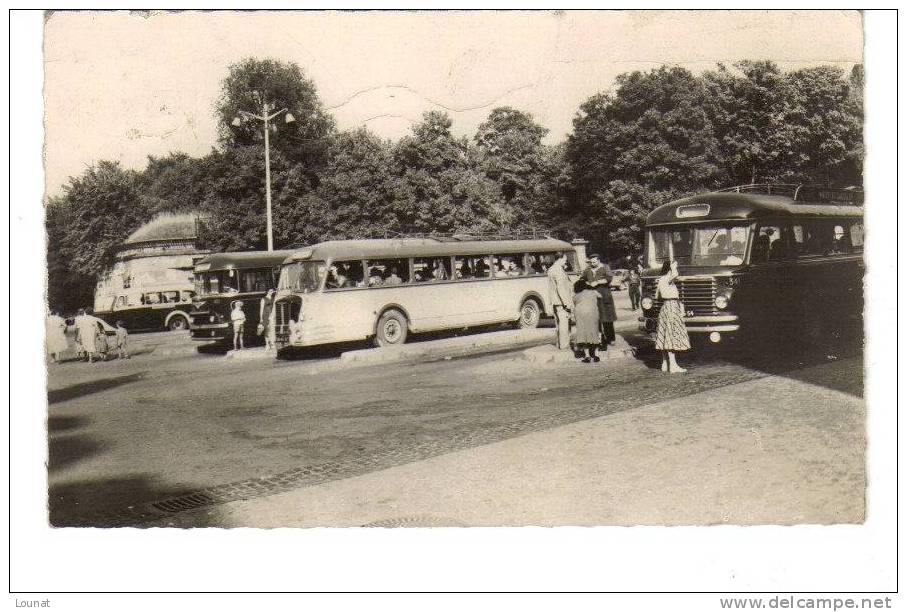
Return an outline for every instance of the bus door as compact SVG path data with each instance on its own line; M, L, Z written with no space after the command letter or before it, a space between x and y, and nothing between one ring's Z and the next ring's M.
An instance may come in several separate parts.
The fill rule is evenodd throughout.
M753 236L750 257L750 277L747 281L745 300L741 300L749 311L748 317L766 329L785 329L792 317L792 304L798 285L792 273L794 267L790 258L790 247L787 225L779 222L765 222L758 225Z

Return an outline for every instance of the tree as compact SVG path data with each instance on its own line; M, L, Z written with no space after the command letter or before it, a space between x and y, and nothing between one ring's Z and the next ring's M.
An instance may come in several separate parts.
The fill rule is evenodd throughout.
M484 233L509 227L512 220L510 212L497 198L495 185L487 179L478 167L478 161L465 138L456 138L450 133L451 121L447 113L433 111L423 114L423 121L413 127L413 135L402 138L393 149L393 174L395 178L395 195L397 224L408 231L449 233L456 232Z
M304 163L313 174L324 164L329 137L335 130L334 120L324 109L313 82L305 77L298 65L270 59L248 58L231 66L227 76L222 83L222 91L216 107L221 143L227 147L262 146L263 134L263 123L257 120L241 121L239 125L232 125L243 110L260 116L263 112L262 103L268 103L272 112L286 107L296 120L292 123L286 124L282 115L270 123L275 136L271 140L271 147L281 152L288 161Z
M509 107L500 107L492 110L487 120L479 126L475 138L479 166L487 178L497 184L497 196L509 211L515 230L530 230L549 225L551 214L556 207L558 164L564 160L543 144L542 140L549 130L536 123L529 114Z
M123 170L117 162L101 161L86 170L82 176L70 178L62 196L48 200L46 223L48 241L48 299L51 306L69 310L91 303L95 281L113 265L117 251L125 238L148 219L148 211L142 206L136 186L138 176L136 172Z
M638 229L646 214L658 204L675 195L720 186L722 177L718 156L718 143L705 108L707 93L700 79L685 69L663 67L647 72L634 72L618 76L616 92L596 94L582 104L574 122L574 131L567 139L566 158L571 170L572 191L565 213L575 217L572 224L587 228L586 238L590 239L592 248L614 255L640 249L640 236Z
M201 171L205 159L193 158L184 153L172 153L165 157L157 157L149 156L147 168L138 176L136 188L142 201L142 205L151 216L165 212L178 213L196 211L203 200L209 186L207 175Z

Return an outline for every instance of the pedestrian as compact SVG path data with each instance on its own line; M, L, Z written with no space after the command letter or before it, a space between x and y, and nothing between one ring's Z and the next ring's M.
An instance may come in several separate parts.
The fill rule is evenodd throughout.
M260 317L258 327L258 334L264 337L266 350L271 350L274 348L273 325L272 318L274 310L275 292L273 288L268 290L265 296L261 299L260 306Z
M638 270L635 268L631 268L628 273L628 290L631 303L631 310L635 311L640 307L641 297L641 277Z
M89 363L93 363L95 357L99 354L97 318L87 314L85 309L79 309L74 321L77 341L80 347L80 355L85 357Z
M108 342L108 338L106 332L106 324L99 318L89 315L94 320L95 340L95 350L98 360L106 362L110 348Z
M657 281L655 298L662 300L657 322L655 348L663 353L661 368L663 372L682 373L688 371L679 366L676 361L675 352L690 350L689 336L683 320L684 310L679 298L679 291L675 282L678 275L677 262L672 260L664 262L660 276Z
M244 328L246 316L243 310L243 304L241 300L235 300L232 305L231 320L233 327L233 340L234 350L244 349Z
M600 357L596 355L596 350L601 342L600 309L599 302L601 298L599 292L588 285L585 280L579 279L574 285L574 316L576 324L575 342L577 350L577 355L585 363L600 361Z
M589 266L584 270L582 277L586 284L596 290L601 296L599 303L599 313L601 333L601 349L606 350L608 345L614 342L616 338L614 327L614 322L617 317L614 302L611 293L611 283L613 275L608 265L603 264L599 255L593 253L589 258Z
M51 358L53 363L59 363L62 357L62 353L68 348L68 344L65 334L67 326L65 320L61 317L57 311L51 311L46 319L46 349Z
M567 261L567 257L564 253L554 261L547 271L549 290L549 300L553 307L557 333L557 349L568 349L570 345L569 319L574 308L573 287L567 274L565 268Z
M127 350L128 333L124 321L120 320L116 322L116 346L118 354L118 358L123 359L128 359L129 357Z

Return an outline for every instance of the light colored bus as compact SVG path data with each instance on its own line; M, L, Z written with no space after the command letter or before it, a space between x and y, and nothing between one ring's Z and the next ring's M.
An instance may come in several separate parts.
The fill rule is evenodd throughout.
M577 269L576 252L570 243L549 238L532 240L495 240L415 239L331 240L300 250L286 259L278 283L275 332L278 348L307 346L370 339L378 346L402 345L411 333L511 322L523 328L536 327L541 317L553 313L548 296L547 269L561 253L568 254L569 267Z

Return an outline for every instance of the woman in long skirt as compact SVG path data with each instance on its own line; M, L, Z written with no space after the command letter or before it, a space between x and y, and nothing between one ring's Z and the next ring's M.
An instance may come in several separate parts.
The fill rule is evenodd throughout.
M65 320L55 311L49 314L46 320L46 341L47 351L50 355L54 363L59 362L62 354L68 347L68 343L65 335L66 325Z
M588 285L584 280L580 279L574 284L574 313L576 324L575 344L578 351L577 356L582 356L583 363L599 362L601 358L596 355L596 351L601 342L600 317L600 293Z
M683 320L684 312L679 297L679 291L675 283L678 274L676 261L672 260L664 262L661 275L657 281L656 290L656 299L660 297L663 301L658 317L655 343L656 349L663 352L662 371L674 373L683 373L687 370L680 367L676 361L675 352L690 350L689 337Z

